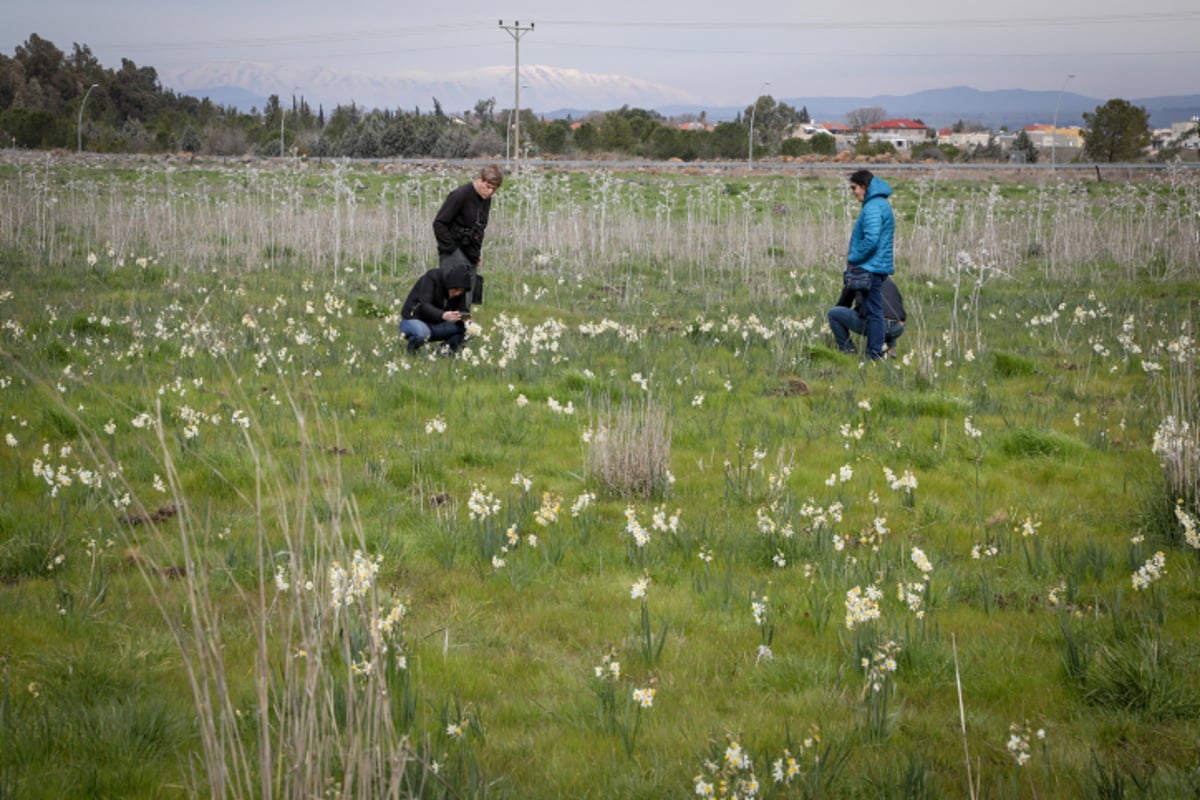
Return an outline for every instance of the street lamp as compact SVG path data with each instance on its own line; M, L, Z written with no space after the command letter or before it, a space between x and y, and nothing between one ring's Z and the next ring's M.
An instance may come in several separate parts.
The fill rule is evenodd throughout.
M754 122L758 100L765 88L770 85L771 81L764 81L757 93L752 108L749 129L748 169L752 169L753 161L754 135Z
M284 132L284 128L286 113L286 107L280 102L281 114L280 147L280 158L284 157L285 153ZM295 101L295 94L301 87L294 87L292 92L293 105Z
M93 83L86 92L80 106L77 130L77 152L82 153L82 120L84 107L92 90L98 88L98 83Z
M1056 161L1057 120L1063 92L1068 82L1076 76L1073 74L1068 74L1061 85L1058 95L1054 117L1052 125L1051 140L1051 157L1052 155L1051 167L1052 171L1055 169Z
M506 129L506 163L511 163L510 140L510 135L513 130L513 117L514 109L510 109L508 113L508 117ZM528 84L521 84L521 88L529 89L530 88ZM519 121L519 114L518 116L518 123Z

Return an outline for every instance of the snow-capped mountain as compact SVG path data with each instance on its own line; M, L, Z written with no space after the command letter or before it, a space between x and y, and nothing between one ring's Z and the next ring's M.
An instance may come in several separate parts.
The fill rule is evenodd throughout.
M381 75L337 71L323 67L279 66L256 62L234 62L177 70L159 69L159 77L164 87L181 94L203 97L247 111L253 106L261 108L269 95L279 95L286 106L293 95L304 98L312 108L322 104L326 110L352 102L361 108L432 110L434 97L447 114L473 109L478 101L495 98L497 109L512 107L514 88L513 68L497 66L455 73L413 73ZM684 90L622 75L589 73L540 65L521 66L521 107L540 111L567 107L606 110L628 105L642 107L696 103L700 100Z

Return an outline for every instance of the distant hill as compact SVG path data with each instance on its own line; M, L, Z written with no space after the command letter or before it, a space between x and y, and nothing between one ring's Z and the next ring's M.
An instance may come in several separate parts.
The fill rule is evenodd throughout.
M949 127L959 120L977 123L995 129L1005 126L1013 130L1028 124L1053 122L1056 111L1059 125L1083 125L1082 114L1092 112L1111 98L1094 98L1067 92L1062 92L1061 101L1057 91L1005 90L982 91L965 86L923 91L908 95L881 95L870 97L796 97L775 99L797 108L806 108L815 122L841 122L848 112L866 107L882 107L889 117L917 119L932 127ZM1153 127L1166 127L1175 122L1187 121L1200 114L1200 94L1194 95L1128 99L1133 105L1146 108ZM703 108L698 106L674 105L657 109L666 116L674 116L706 110L709 121L734 119L744 108Z
M326 110L353 103L361 108L432 109L435 97L448 114L472 110L479 100L496 99L496 110L511 108L513 85L512 68L492 67L470 72L382 76L339 72L322 67L279 66L249 61L160 73L163 84L182 94L202 97L246 111L264 106L267 96L278 94L286 105L293 93L315 107L322 104ZM1053 122L1056 110L1060 125L1082 124L1081 114L1093 111L1112 98L1095 98L1067 92L1013 89L985 91L959 86L922 91L908 95L776 97L779 102L806 109L817 122L841 122L849 111L872 106L882 107L889 117L918 119L932 127L947 127L960 120L994 128ZM703 100L679 89L621 75L585 73L577 70L531 65L522 67L522 106L550 118L582 118L592 111L607 111L626 106L655 110L667 117L705 114L710 123L735 119L745 107L704 105ZM1124 98L1148 111L1152 127L1162 127L1200 115L1200 95Z
M426 73L387 76L335 71L324 67L278 65L256 62L237 62L174 70L164 68L159 73L163 85L179 93L229 103L219 98L232 98L243 112L262 105L270 95L278 95L286 102L294 94L305 99L313 109L322 104L326 110L352 103L362 109L432 109L435 98L446 113L455 114L473 110L478 101L495 98L497 110L511 108L513 95L513 72L511 67L491 67L468 72ZM650 108L670 102L699 102L699 98L668 86L621 75L586 73L578 70L529 65L521 68L523 108L542 109L570 106L607 110L627 105ZM239 96L231 93L236 90L244 92Z
M191 89L183 93L193 97L210 99L212 103L222 106L235 108L243 112L248 112L252 109L262 110L266 104L268 99L267 95L260 95L240 87L230 86L220 86L216 87Z

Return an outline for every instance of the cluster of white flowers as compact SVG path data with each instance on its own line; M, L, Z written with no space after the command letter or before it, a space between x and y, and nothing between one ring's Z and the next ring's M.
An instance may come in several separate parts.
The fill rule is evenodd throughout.
M501 508L501 503L492 493L488 492L486 484L478 484L472 488L468 501L469 518L474 521L482 521L493 515L498 514Z
M656 531L666 533L678 533L680 528L682 510L677 508L674 513L669 516L665 505L659 505L654 511L652 515L652 528Z
M769 341L775 338L777 331L776 326L765 322L755 314L751 314L743 321L738 314L731 314L719 327L720 333L739 338L744 342L748 343L755 337L764 341Z
M1022 723L1010 723L1010 736L1006 748L1018 767L1025 767L1031 759L1030 744L1032 733L1028 721ZM1037 739L1044 742L1046 738L1046 730L1038 729L1036 733Z
M656 692L655 688L649 687L643 688L635 688L632 695L634 702L637 703L639 708L651 708L653 703Z
M787 482L791 475L793 469L790 464L783 464L779 466L778 471L769 473L768 478L768 489L772 496L780 494L786 490L787 486Z
M1036 520L1033 516L1027 515L1018 530L1024 538L1031 538L1037 536L1041 524L1041 520Z
M535 521L543 527L547 527L552 523L557 521L562 503L562 498L558 494L551 492L543 492L542 501L540 508L535 514Z
M810 526L813 531L831 528L833 524L841 523L843 516L844 507L840 502L836 502L825 508L813 505L811 501L802 505L799 511L800 515L810 521Z
M636 514L636 509L631 505L625 509L626 524L625 531L634 541L637 547L643 548L650 542L650 531L645 528L638 520Z
M851 427L850 423L844 423L840 425L839 431L841 436L847 440L846 445L848 449L850 440L860 441L864 438L865 432L865 423L860 422L856 427Z
M510 479L510 484L521 488L522 492L527 494L532 489L532 479L519 471Z
M785 749L783 756L774 762L772 768L772 776L775 783L789 785L803 774L800 764L800 757L807 751L811 750L820 740L819 731L815 730L801 742L801 748L797 754L793 754L789 749Z
M579 517L582 513L594 503L597 496L593 493L585 491L576 498L571 507L571 516L575 518Z
M902 490L913 491L918 488L918 482L914 474L910 469L906 469L901 477L897 478L894 472L889 468L884 465L883 470L885 478L890 488L894 491L898 491Z
M897 664L896 657L902 649L898 643L889 640L875 649L870 658L865 657L860 661L866 677L866 686L874 692L880 692L884 687L890 675L897 670Z
M351 565L347 568L337 561L332 563L328 571L330 595L330 606L335 610L347 605L354 600L363 598L373 585L382 561L382 556L378 555L372 560L357 549L353 554Z
M647 575L644 575L635 581L631 588L631 599L642 600L646 598L648 586L651 578Z
M374 619L371 624L372 639L381 652L386 653L390 643L398 638L401 632L401 624L408 613L408 608L404 603L396 602L385 616Z
M755 624L760 627L765 625L769 616L769 600L768 596L764 595L760 597L752 597L751 609Z
M628 343L636 343L640 338L640 332L635 327L627 326L606 318L597 323L583 323L578 326L578 330L581 335L588 337L596 337L608 332L615 332L619 338Z
M756 527L761 534L767 535L771 535L776 532L778 527L776 522L772 517L768 508L764 506L760 506L756 512Z
M890 532L887 526L887 518L885 517L875 517L872 521L870 525L864 528L858 539L859 543L864 546L869 546L873 552L879 552L881 546L884 539Z
M1200 444L1196 433L1186 419L1179 419L1172 415L1168 415L1156 430L1152 440L1152 452L1157 455L1164 461L1178 461L1183 454L1193 450Z
M430 435L435 434L444 434L447 429L447 424L445 420L440 414L426 421L425 428L425 432Z
M853 477L853 468L850 464L846 464L841 467L837 473L833 473L825 482L825 486L834 487L840 483L844 484L850 481Z
M977 560L982 560L995 557L999 551L997 545L978 543L972 548L971 555L972 559Z
M730 737L720 765L706 759L703 765L703 771L693 778L693 790L695 795L701 798L743 798L747 800L760 796L761 787L754 773L752 760L739 743Z
M919 548L913 547L911 551L911 558L913 562L923 574L925 580L929 581L933 568L932 564L924 552Z
M865 591L857 585L847 592L845 625L848 630L852 630L859 625L874 621L880 618L881 611L879 602L883 594L873 585L869 585Z
M566 405L563 405L553 397L549 397L547 401L548 406L553 413L566 416L572 416L576 413L572 401L568 401Z
M1166 574L1165 557L1163 551L1158 551L1137 570L1132 576L1132 584L1135 591L1147 589L1154 583L1161 579Z
M897 588L897 598L906 604L909 610L913 612L917 619L924 619L924 594L927 584L923 582L911 582L907 584L898 581Z
M608 653L603 656L601 665L595 666L594 671L595 677L602 681L610 681L614 682L619 680L621 676L621 665L613 653Z
M1177 500L1174 512L1177 519L1183 527L1185 542L1190 546L1196 549L1200 549L1200 532L1196 518L1184 509L1182 500Z

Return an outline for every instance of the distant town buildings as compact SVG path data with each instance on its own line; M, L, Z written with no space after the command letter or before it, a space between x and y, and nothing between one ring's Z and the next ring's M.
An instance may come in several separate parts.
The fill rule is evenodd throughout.
M1052 125L1038 124L1031 124L1023 128L1035 146L1041 148L1083 148L1082 129L1076 126L1056 128Z
M888 142L899 151L910 150L913 146L929 139L929 129L922 122L906 119L889 119L867 126L865 130L871 142Z

